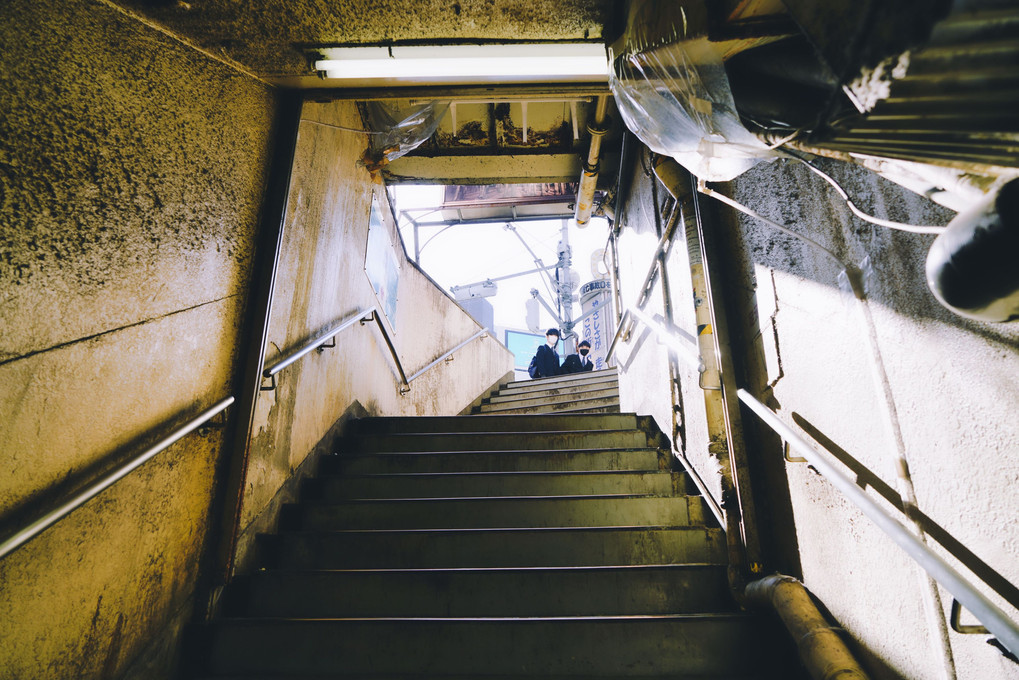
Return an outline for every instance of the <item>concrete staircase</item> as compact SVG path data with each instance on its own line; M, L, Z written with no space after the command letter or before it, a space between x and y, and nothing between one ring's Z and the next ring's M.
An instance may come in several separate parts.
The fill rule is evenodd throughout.
M217 678L606 678L798 678L776 650L787 647L773 626L737 610L727 590L724 535L682 473L672 470L669 454L653 447L635 415L594 413L362 419L304 489L301 502L286 508L279 533L264 537L263 569L233 583L225 596L225 615L202 630L198 677ZM569 380L551 379L538 389L563 390Z
M482 404L474 409L474 414L592 413L619 413L618 376L614 369L546 378L511 382L502 386L498 392L483 400Z

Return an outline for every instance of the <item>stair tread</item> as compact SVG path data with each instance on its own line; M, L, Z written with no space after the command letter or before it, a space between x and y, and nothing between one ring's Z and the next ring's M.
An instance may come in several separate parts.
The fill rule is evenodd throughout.
M636 415L632 413L600 414L582 414L533 416L495 413L489 414L446 416L381 416L360 418L352 424L354 432L368 432L379 430L390 432L397 428L401 431L405 428L412 428L409 432L426 433L436 431L451 431L447 429L440 430L437 428L450 428L454 431L485 431L494 424L503 424L502 430L508 427L514 431L526 426L544 430L555 429L559 430L596 429L590 426L608 421L617 424L616 429L634 428L637 424Z
M302 618L368 617L423 618L519 618L714 613L735 611L738 607L729 594L727 565L702 563L694 565L670 565L540 568L297 570L264 570L248 576L228 612L238 615Z
M405 452L510 450L600 448L640 447L647 444L647 435L638 429L627 429L483 432L391 433L360 434L345 438L342 445L344 449L362 453L383 452Z
M645 621L754 620L754 615L746 612L709 612L705 613L677 614L601 615L569 616L459 617L345 617L315 618L268 616L223 617L218 620L218 624L226 624L246 626L255 626L267 623L361 623L378 622L382 623L395 622L455 624L473 623L522 624L534 622L610 622Z
M756 615L740 611L729 590L725 536L681 472L672 471L668 454L650 445L636 415L619 413L615 370L506 384L492 411L468 416L364 418L341 443L342 453L325 457L319 475L302 486L301 502L286 505L278 533L258 536L263 569L237 579L224 593L223 615L201 628L203 672L218 679L287 680L299 678L484 680L649 678L755 680L774 668L774 628ZM535 388L560 395L545 404ZM582 389L593 386L599 398L582 399ZM501 410L522 401L521 414Z
M663 468L665 464L657 449L643 448L602 449L474 451L397 452L373 454L347 454L329 457L321 461L325 469L338 467L345 473L415 472L474 472L571 471L615 469L620 470L655 471Z
M196 676L195 680L301 680L335 678L339 677L345 680L407 680L408 674L357 674L349 675L339 671L332 671L325 675L292 674L256 675L245 673L241 675L206 675ZM578 676L551 675L527 673L520 675L493 675L486 673L482 675L474 674L453 676L444 674L430 674L410 676L428 679L426 680L577 680ZM767 671L764 675L702 674L668 674L669 680L774 680L775 676ZM589 678L596 677L600 680L663 680L661 675L650 676L624 675L604 675L600 674L596 676L588 675L582 677Z
M547 448L539 449L506 448L502 449L463 449L412 451L372 451L346 452L339 454L335 454L337 459L344 459L360 457L369 457L411 455L457 454L470 454L485 453L506 455L513 454L524 454L528 455L541 454L568 454L610 452L624 452L659 451L655 448L644 446L618 446L614 447Z
M529 496L458 498L375 499L339 501L311 501L287 507L291 521L300 523L302 527L323 529L338 528L406 528L411 529L440 528L497 528L613 526L705 525L708 516L700 496L663 496L620 494L593 496Z
M768 631L751 614L735 613L717 615L516 619L445 619L351 620L253 619L222 620L212 626L213 649L209 659L213 670L225 672L288 672L325 673L340 668L359 673L456 674L520 674L534 671L587 676L609 674L747 673L761 666L770 651ZM742 645L740 654L724 653L734 645Z
M718 563L704 562L689 562L643 565L603 565L569 566L516 567L444 568L360 568L336 569L314 568L285 568L261 570L250 576L255 577L270 573L298 575L316 574L410 574L459 573L467 572L492 573L570 572L588 572L595 573L615 570L634 571L668 570L672 571L687 570L715 569L725 567L727 563L723 561Z

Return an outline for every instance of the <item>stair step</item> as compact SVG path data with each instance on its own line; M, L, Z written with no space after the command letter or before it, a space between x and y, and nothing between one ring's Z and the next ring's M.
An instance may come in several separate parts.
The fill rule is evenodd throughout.
M266 568L307 569L378 569L603 566L652 565L682 563L721 563L726 557L724 534L720 529L699 527L652 527L558 528L535 529L346 531L320 532L287 532L259 537Z
M613 675L629 676L751 673L768 663L769 639L751 617L739 614L621 618L408 620L377 619L359 620L226 619L210 627L209 670L213 673L297 673L335 677L368 677L380 674L432 675L552 674L577 677Z
M618 396L601 398L574 400L562 402L553 402L542 400L537 400L531 404L520 404L516 402L508 402L492 405L483 403L479 408L478 415L493 414L535 415L546 414L560 414L564 415L572 413L595 414L613 414L619 412Z
M527 406L542 403L572 403L594 399L618 398L619 394L617 387L578 392L562 393L557 390L549 390L521 395L494 395L484 402L482 406L508 405L521 406Z
M570 374L546 378L517 380L508 382L500 387L500 391L510 389L516 389L521 387L550 385L561 384L565 382L578 382L583 383L602 382L608 380L618 380L618 372L614 369L595 371L583 373Z
M389 434L403 433L488 432L498 431L511 432L542 431L595 430L602 428L616 430L635 429L638 425L636 414L594 415L580 414L563 416L555 415L536 417L525 417L513 415L467 416L370 417L357 420L352 426L352 432L360 434L382 433Z
M644 526L705 526L707 512L702 498L697 496L659 497L635 496L604 496L574 497L552 498L513 497L509 498L364 500L334 503L312 502L287 506L287 510L299 522L292 527L307 531L325 531L341 529L455 529Z
M484 472L637 470L650 471L664 469L665 461L656 449L644 448L619 449L538 450L530 451L397 453L351 454L324 457L322 461L322 472L338 472L342 474Z
M683 614L687 613L735 611L736 604L729 594L725 565L692 565L535 569L488 569L300 571L278 570L256 572L244 584L243 601L237 603L232 613L258 617L321 618L386 617L447 618L488 616L507 617Z
M577 680L577 676L550 675L542 673L529 673L521 675L492 674L476 675L454 675L430 673L426 676L401 674L372 674L368 676L361 675L357 677L369 677L373 680L406 680L417 677L426 678L430 680L491 680ZM332 674L327 676L287 673L269 675L245 673L241 675L230 674L200 675L194 680L321 680L345 676ZM671 675L669 680L775 680L775 675L770 668L763 668L753 675L727 673L721 676L717 674L704 675L700 674ZM597 675L597 680L661 680L661 676L615 675ZM801 676L793 674L780 676L789 680L798 680ZM778 668L786 668L780 664Z
M559 380L555 382L535 381L502 388L489 397L525 397L543 394L575 395L590 391L609 389L618 389L618 381L615 376L594 380Z
M357 435L344 439L345 449L357 452L430 452L459 451L494 451L548 449L562 449L635 448L647 446L647 434L634 429L618 430L572 431L459 433L455 432L420 434L379 434Z
M693 488L683 473L673 472L596 471L580 473L454 473L339 476L323 477L309 485L309 496L325 500L337 500L361 498L433 498L517 496L523 495L542 496L590 495L603 494L644 494L665 496L674 494L693 493Z

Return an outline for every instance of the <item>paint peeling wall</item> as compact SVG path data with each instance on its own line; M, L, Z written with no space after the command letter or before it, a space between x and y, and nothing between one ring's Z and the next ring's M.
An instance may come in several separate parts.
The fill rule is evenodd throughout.
M990 596L1014 618L1019 617L1019 553L1019 532L1013 520L1019 510L1014 489L1019 479L1019 421L1014 416L1019 400L1019 326L968 322L939 306L924 284L924 259L933 237L897 232L858 221L825 182L794 163L777 162L758 166L721 190L769 217L815 239L849 262L858 263L869 254L876 270L870 293L877 337L901 424L907 457L920 508L932 524L977 556L947 559L968 576L971 568L998 584ZM839 268L822 253L701 197L704 207L719 218L710 227L724 246L721 269L711 274L723 278L737 363L737 383L769 403L784 420L833 444L845 473L866 479L869 493L898 500L895 447L882 398L873 376L873 363L861 314L836 286ZM745 412L749 451L768 567L801 577L855 640L855 649L875 679L943 677L941 657L923 605L923 584L914 563L808 465L783 461L781 442ZM832 161L825 165L865 210L884 218L917 224L944 224L953 214L858 168ZM949 634L959 679L1019 678L1019 668L985 643L988 636ZM657 379L667 368L652 341L631 361L636 369L621 376L623 409L659 414L663 409L642 396L646 388L656 389L654 400L661 400ZM697 407L704 400L691 376L681 375L687 451L706 480L714 477ZM621 237L624 301L634 299L628 281L643 280L652 242L637 229ZM682 234L669 262L678 325L691 330L693 319ZM635 191L626 214L631 227L642 210L650 216L650 188L637 165ZM952 597L940 590L946 610Z
M341 102L334 104L306 104L301 126L269 333L268 364L331 325L378 304L364 267L372 193L377 195L399 269L398 301L392 325L395 345L406 374L411 375L482 328L407 259L390 214L383 186L372 184L367 171L356 164L368 144L365 135L333 127L359 128L361 123L354 103ZM293 491L282 486L312 452L330 453L337 419L346 414L391 415L455 415L512 370L513 356L492 337L478 339L453 355L453 362L440 364L411 383L411 392L401 397L398 371L380 332L373 324L352 326L336 337L337 347L309 355L279 374L277 389L259 394L243 509L241 567L251 566L250 548L256 533L271 528L280 502L287 500Z
M49 499L114 462L143 435L168 420L202 409L230 393L238 329L250 272L251 250L269 153L275 96L265 87L98 3L84 0L9 1L0 6L0 328L0 518L6 534ZM190 436L0 563L0 678L108 678L122 676L150 639L170 623L187 618L221 444L217 433Z

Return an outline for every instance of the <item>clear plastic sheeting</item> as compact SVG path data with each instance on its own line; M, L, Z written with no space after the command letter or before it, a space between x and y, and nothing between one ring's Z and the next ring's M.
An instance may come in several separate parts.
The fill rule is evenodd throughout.
M374 174L378 173L382 167L414 150L433 135L442 119L446 114L451 103L447 101L434 101L406 106L397 106L390 102L376 101L368 101L365 105L369 128L373 131L371 146L362 161L366 168Z
M609 80L620 114L628 128L651 150L674 158L697 177L709 181L729 181L763 160L778 156L740 123L720 52L707 38L703 20L703 2L673 2L645 0L633 2L621 52L617 54L610 52L612 63Z

